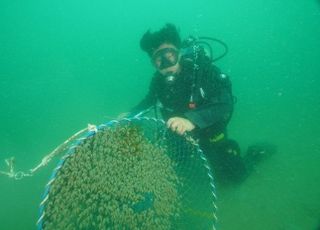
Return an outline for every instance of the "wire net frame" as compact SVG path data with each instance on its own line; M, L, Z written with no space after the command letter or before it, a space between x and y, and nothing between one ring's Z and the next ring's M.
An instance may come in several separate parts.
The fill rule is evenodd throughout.
M216 204L216 194L213 175L206 157L196 141L193 140L191 136L187 135L177 137L178 135L174 134L167 129L163 120L149 117L135 117L131 118L126 118L119 120L112 120L106 123L99 125L96 130L89 131L73 142L66 153L61 158L54 169L45 187L39 207L39 217L37 223L36 222L38 230L44 230L44 221L46 214L46 205L48 202L52 185L55 181L59 172L63 167L67 160L76 153L76 149L80 146L87 140L93 137L98 133L118 125L125 125L130 123L134 123L138 124L142 122L150 124L157 128L150 130L146 130L151 135L156 135L159 139L163 138L167 139L173 137L172 139L179 139L185 143L192 146L195 150L196 156L190 156L190 161L194 158L199 159L202 163L202 174L204 174L209 188L206 194L193 194L196 198L201 200L205 196L209 197L210 203L209 205L206 199L207 211L205 212L200 212L195 207L193 210L192 206L196 206L202 201L197 200L194 202L190 202L185 209L188 214L200 218L205 218L209 220L210 226L206 225L207 229L216 229L217 218L216 213L217 209ZM183 193L188 193L190 189L191 191L193 186L185 187ZM198 172L190 172L191 177ZM197 180L201 178L190 178ZM172 148L178 145L173 144ZM189 168L189 165L184 166ZM157 132L153 132L157 129Z

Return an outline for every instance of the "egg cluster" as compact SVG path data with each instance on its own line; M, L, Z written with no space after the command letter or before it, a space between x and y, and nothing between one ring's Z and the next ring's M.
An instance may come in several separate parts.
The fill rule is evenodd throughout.
M145 137L142 129L134 125L127 124L113 126L99 132L87 139L75 149L75 153L68 157L51 185L48 198L45 205L43 224L43 229L47 230L54 229L62 229L66 230L77 229L170 229L179 215L181 204L178 188L181 184L175 170L175 162L168 156L165 146L158 146L154 144Z

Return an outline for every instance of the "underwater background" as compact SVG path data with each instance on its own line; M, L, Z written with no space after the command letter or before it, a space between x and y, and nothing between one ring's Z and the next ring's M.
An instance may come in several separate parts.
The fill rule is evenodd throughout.
M320 229L320 93L320 0L248 1L221 0L177 1L121 1L83 0L31 1L1 0L0 8L0 171L7 170L4 160L12 156L16 159L15 169L25 171L36 166L43 157L77 131L86 127L88 123L99 124L115 118L121 113L127 111L142 99L147 91L153 70L147 55L140 50L139 41L143 33L149 28L156 30L168 22L176 24L180 29L182 37L191 36L211 36L222 40L230 46L228 55L216 63L224 72L230 75L237 101L233 118L229 126L229 135L240 143L244 153L248 146L257 142L267 142L275 144L278 148L277 154L261 164L245 183L235 188L222 189L218 191L218 229L226 230L243 229L277 229L281 230ZM55 165L56 159L33 176L19 181L0 175L0 229L35 229L38 216L38 208L44 188ZM218 45L215 49L219 54Z

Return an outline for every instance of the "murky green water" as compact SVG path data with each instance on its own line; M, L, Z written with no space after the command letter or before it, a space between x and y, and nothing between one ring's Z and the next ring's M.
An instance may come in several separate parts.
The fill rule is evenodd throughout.
M230 136L238 140L244 151L250 144L260 141L267 141L276 144L279 150L277 155L260 165L258 170L240 187L218 190L219 221L218 228L223 230L246 229L289 229L315 229L320 223L320 166L320 99L318 90L320 73L320 1L274 1L256 1L208 0L175 2L129 1L30 1L2 0L0 7L0 170L5 170L4 158L15 156L17 169L26 170L35 166L41 158L70 136L90 123L98 124L111 119L135 105L146 93L152 71L149 60L139 49L139 40L143 32L149 28L158 28L168 21L179 26L183 37L189 34L211 36L222 39L229 45L230 51L227 57L217 63L232 79L235 93L238 99L234 116L229 128ZM0 175L0 229L34 229L43 188L55 164L53 162L31 178L16 182Z

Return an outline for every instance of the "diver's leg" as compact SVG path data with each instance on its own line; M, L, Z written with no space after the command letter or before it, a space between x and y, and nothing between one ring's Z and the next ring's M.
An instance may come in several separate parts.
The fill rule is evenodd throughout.
M257 144L249 146L246 154L244 157L244 162L246 166L248 172L252 172L255 168L256 165L262 161L268 158L275 153L276 153L277 149L275 145L267 143L257 143Z
M236 141L228 139L225 139L218 142L214 143L207 144L204 149L204 151L213 169L213 172L215 176L216 180L218 184L233 184L242 182L247 176L247 171L246 166L241 155L240 147Z

